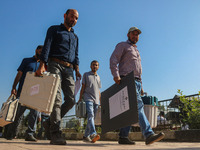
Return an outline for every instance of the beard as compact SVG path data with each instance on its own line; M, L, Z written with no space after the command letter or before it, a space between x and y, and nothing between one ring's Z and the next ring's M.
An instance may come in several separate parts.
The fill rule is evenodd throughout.
M98 69L96 68L92 68L92 72L97 72Z
M137 42L137 40L131 40L129 37L128 39L132 44L136 44Z
M37 60L38 59L40 59L41 54L36 53Z
M71 21L66 17L65 22L69 27L73 27L75 24L75 22L73 21L69 22Z

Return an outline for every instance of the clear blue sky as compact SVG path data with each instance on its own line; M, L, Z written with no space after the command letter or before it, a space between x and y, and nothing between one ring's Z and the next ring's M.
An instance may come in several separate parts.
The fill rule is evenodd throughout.
M200 71L199 67L200 45L200 1L198 0L121 0L103 0L99 1L91 0L61 0L57 1L53 0L38 0L32 1L22 0L18 1L12 0L0 1L0 49L1 53L0 66L1 73L0 82L0 105L6 100L10 93L14 79L17 73L17 69L24 57L33 57L36 46L44 43L46 32L49 26L63 23L63 15L68 8L74 8L78 10L79 14L79 19L74 29L79 38L79 47L80 69L81 74L89 70L90 62L95 59L100 62L100 68L98 72L101 78L102 84L102 92L114 83L109 67L109 58L117 43L127 40L127 32L130 27L135 26L141 29L142 33L137 44L142 59L143 73L143 89L150 95L157 96L159 100L172 98L177 93L177 89L183 90L185 95L192 94L196 94L200 89Z

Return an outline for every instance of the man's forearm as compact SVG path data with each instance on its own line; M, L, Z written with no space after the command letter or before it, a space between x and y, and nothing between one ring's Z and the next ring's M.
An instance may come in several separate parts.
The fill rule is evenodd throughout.
M99 90L99 96L100 106L101 104L101 92Z
M79 71L79 66L78 65L74 65L74 67L76 74L76 80L81 79L81 75Z
M40 64L38 69L45 68L45 62L44 61L40 61Z
M16 76L13 84L12 89L16 89L16 87L19 81L20 80L23 73L20 71L19 70Z
M79 66L78 65L74 65L74 70L77 72L79 72Z
M18 71L18 72L16 76L12 87L11 94L17 95L17 92L16 87L21 78L23 73L21 72L23 71Z
M41 61L40 60L40 64L38 69L35 73L36 76L41 76L43 73L44 72L46 71L45 66L45 62Z
M81 89L80 93L79 102L81 101L85 88L85 85L83 83Z

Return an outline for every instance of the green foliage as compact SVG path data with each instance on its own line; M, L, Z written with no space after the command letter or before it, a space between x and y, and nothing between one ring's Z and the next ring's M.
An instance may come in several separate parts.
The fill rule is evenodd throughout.
M100 134L101 132L101 126L95 126L96 128L96 132Z
M187 98L185 96L181 90L178 90L179 95L180 93L180 97L181 105L180 103L179 108L181 112L181 120L184 125L187 124L188 124L190 129L200 129L200 101L197 97ZM199 94L200 96L200 91Z
M81 128L81 124L78 119L74 118L72 118L67 122L66 123L66 128L69 128L77 130L76 131L76 132L80 132Z

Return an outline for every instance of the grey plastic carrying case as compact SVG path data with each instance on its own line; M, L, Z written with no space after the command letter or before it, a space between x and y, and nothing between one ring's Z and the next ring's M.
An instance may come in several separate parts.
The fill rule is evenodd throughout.
M15 95L11 94L13 95L10 95L6 102L4 102L0 111L0 126L2 127L10 123L14 122L14 121L16 114L18 106L18 101L20 100L16 99Z
M82 101L77 104L76 105L76 116L80 118L86 118L86 103L83 101Z
M51 113L54 105L55 99L57 93L58 87L60 83L60 79L58 75L54 74L46 73L41 77L36 77L34 72L27 72L27 73L22 90L19 101L22 104L20 105L26 106L33 109L49 114Z

